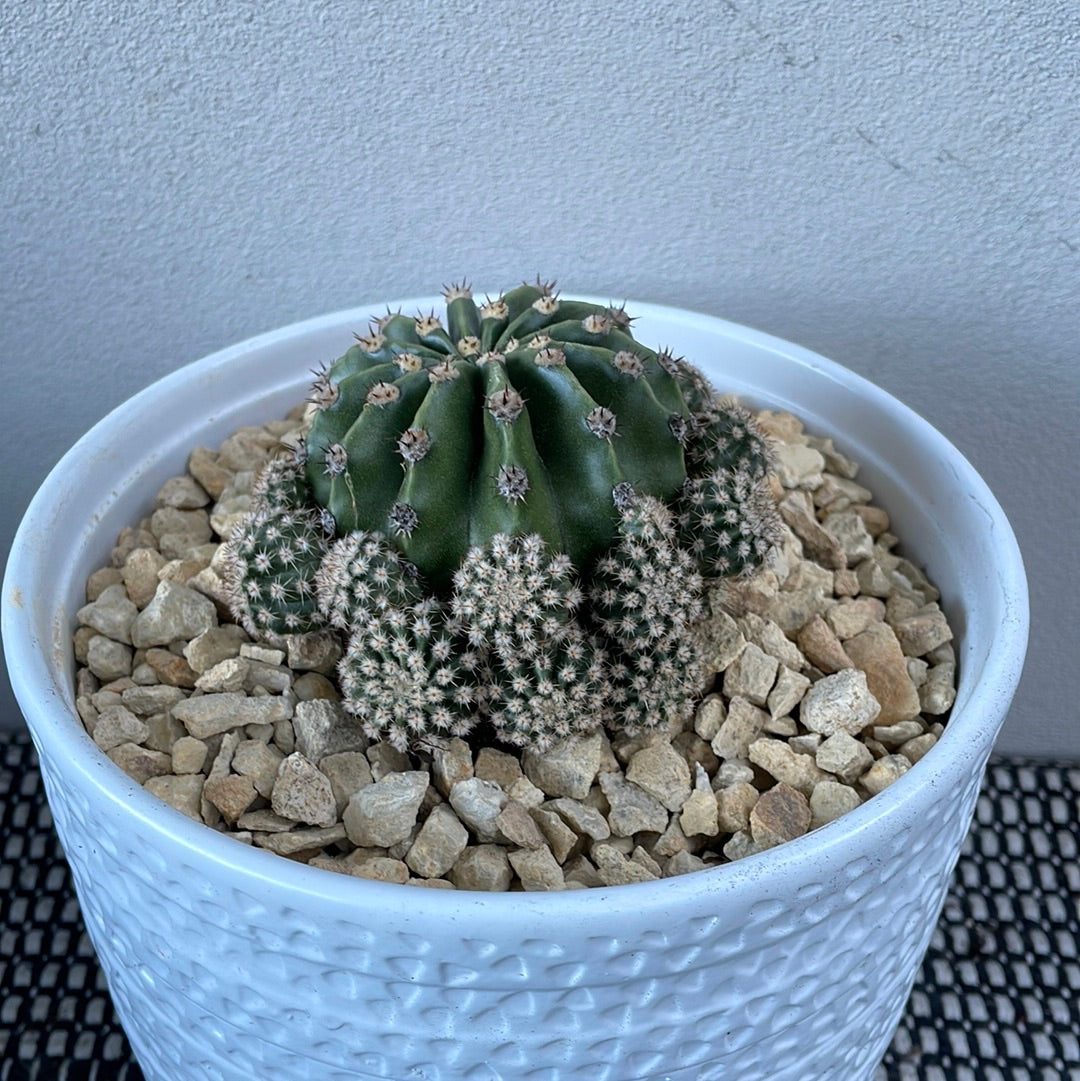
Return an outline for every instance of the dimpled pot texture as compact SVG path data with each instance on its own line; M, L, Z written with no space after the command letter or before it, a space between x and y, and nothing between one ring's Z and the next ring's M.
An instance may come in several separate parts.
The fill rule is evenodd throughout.
M748 404L790 410L856 460L914 560L927 566L958 636L959 687L952 714L939 745L888 789L844 817L800 839L732 864L650 883L549 894L424 890L336 875L239 844L161 804L115 767L88 738L74 710L71 632L89 571L105 562L118 531L144 514L156 491L198 444L214 445L240 425L281 417L305 394L310 368L339 354L385 303L307 321L242 343L178 371L121 406L84 437L47 478L29 509L13 547L3 588L3 636L14 687L40 755L48 796L88 926L119 1014L148 1081L200 1078L273 1081L638 1081L870 1079L897 1023L934 927L973 809L986 761L1019 679L1028 630L1024 570L1010 526L982 480L953 446L907 408L852 373L806 350L715 318L648 304L628 304L639 340L680 352ZM437 297L391 303L405 312L437 308ZM122 448L147 448L136 466Z

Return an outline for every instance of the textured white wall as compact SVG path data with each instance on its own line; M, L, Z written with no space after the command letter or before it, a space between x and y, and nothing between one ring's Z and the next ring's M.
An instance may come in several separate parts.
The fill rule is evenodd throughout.
M1077 58L1080 16L1071 0L985 6L940 0L662 3L639 0L396 0L392 3L0 0L0 331L3 494L0 539L4 550L39 479L82 431L143 384L211 350L276 325L365 301L428 293L452 278L510 284L540 272L573 291L674 303L753 324L816 349L865 374L924 414L972 458L1011 515L1030 569L1035 618L1028 670L1000 747L1015 752L1080 755L1076 460L1080 414ZM6 722L15 723L10 696L0 703Z

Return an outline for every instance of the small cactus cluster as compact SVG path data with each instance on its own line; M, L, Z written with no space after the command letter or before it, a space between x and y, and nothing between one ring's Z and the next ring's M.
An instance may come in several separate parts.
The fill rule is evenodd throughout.
M703 615L706 580L754 573L777 542L778 520L767 482L771 458L767 440L743 408L717 397L702 374L683 360L635 341L625 309L560 298L551 285L536 281L478 305L466 285L446 289L447 319L388 313L314 381L306 443L295 456L274 461L260 480L254 509L227 546L228 584L236 616L255 633L288 634L334 627L348 640L338 674L344 702L370 733L402 747L468 732L483 719L508 743L542 748L559 738L604 724L634 730L683 718L701 689L693 629Z

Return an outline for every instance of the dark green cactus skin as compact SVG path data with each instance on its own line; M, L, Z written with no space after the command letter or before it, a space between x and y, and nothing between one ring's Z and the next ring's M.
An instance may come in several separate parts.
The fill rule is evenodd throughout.
M527 284L479 308L464 287L447 291L447 328L433 320L392 314L330 367L317 385L314 399L320 407L307 438L308 478L316 500L332 512L340 536L356 529L384 532L435 589L445 589L468 549L499 533L539 535L583 570L614 540L618 515L611 492L627 481L639 492L671 500L687 477L682 438L693 421L673 366L631 337L620 312L584 302L556 299L548 286Z
M302 466L290 458L277 458L264 469L253 492L256 507L225 546L223 558L225 584L234 613L250 632L280 634L306 633L320 628L325 622L317 604L315 582L326 551L326 535L321 514L312 505Z

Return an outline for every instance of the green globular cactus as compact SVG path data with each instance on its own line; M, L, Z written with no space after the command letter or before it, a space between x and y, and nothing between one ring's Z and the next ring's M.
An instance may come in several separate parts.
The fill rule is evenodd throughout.
M446 319L389 312L314 381L306 442L299 456L274 461L258 483L254 510L226 548L226 575L235 614L254 633L295 634L329 626L346 642L338 676L344 703L370 735L402 748L467 734L481 721L509 744L543 749L558 739L605 725L634 732L683 722L703 689L696 627L704 615L705 579L752 574L779 540L779 520L768 481L772 458L769 441L745 409L717 396L703 375L684 360L636 342L624 309L558 298L552 286L536 281L478 305L465 285L446 289Z
M478 654L460 650L445 626L439 602L430 597L405 606L395 605L378 608L354 628L338 670L344 708L358 717L368 738L386 740L402 751L414 744L467 734L476 723L479 698Z
M464 285L446 290L447 326L432 316L387 315L317 379L311 398L316 410L307 440L309 480L316 500L333 514L339 536L357 529L383 532L436 590L446 588L468 549L498 534L537 534L584 570L614 540L618 514L611 495L618 484L629 483L639 492L671 499L687 477L683 443L694 422L682 392L677 364L634 340L622 310L558 298L548 284L524 285L478 307Z
M694 643L695 627L705 614L704 582L690 553L679 546L675 519L668 507L653 497L628 500L620 518L619 540L598 563L590 590L593 617L602 636L611 642L611 653L617 660L611 671L612 702L620 717L620 726L630 731L684 721L702 687L702 673Z
M302 463L294 458L283 457L272 460L260 475L253 492L255 508L239 526L223 550L224 582L233 612L250 633L292 634L309 632L323 626L324 620L318 606L315 584L327 548L326 517L311 503Z

